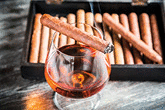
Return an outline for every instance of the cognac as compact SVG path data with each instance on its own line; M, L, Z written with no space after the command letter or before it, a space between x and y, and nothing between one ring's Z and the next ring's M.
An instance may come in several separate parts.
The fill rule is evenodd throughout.
M65 55L75 56L74 59L68 61L66 61L63 59L62 61L64 65L61 65L61 63L58 64L58 60L56 58L56 65L59 65L59 69L55 70L53 68L48 68L48 65L45 69L45 76L48 83L54 91L64 96L72 98L85 98L93 95L97 93L104 87L106 83L109 79L109 74L108 74L110 67L108 66L104 66L107 68L102 69L98 69L99 67L97 69L94 63L96 59L96 54L97 54L96 50L90 47L83 45L73 44L75 45L70 45L59 48L60 51L58 53L59 55L61 51L64 55L61 55L67 59L67 60L70 58L66 58L66 56ZM104 61L99 59L100 66L101 65L106 65ZM60 76L58 72L58 71L60 71ZM70 70L69 72L70 68L72 68L71 71ZM61 57L56 57L59 58L63 58Z

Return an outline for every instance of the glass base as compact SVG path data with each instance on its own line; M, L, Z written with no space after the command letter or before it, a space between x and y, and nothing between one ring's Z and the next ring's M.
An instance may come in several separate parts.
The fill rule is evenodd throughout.
M95 110L99 104L101 97L99 93L90 97L81 99L68 98L61 95L57 93L55 93L55 98L54 96L53 100L57 108L61 110Z

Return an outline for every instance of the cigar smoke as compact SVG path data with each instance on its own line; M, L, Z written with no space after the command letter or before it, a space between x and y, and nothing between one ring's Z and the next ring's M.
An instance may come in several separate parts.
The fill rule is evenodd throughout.
M95 13L93 1L89 1L89 3L91 11L93 14L94 16ZM97 5L98 12L96 12L102 14L100 5L99 0L95 0L97 4ZM101 27L103 31L102 35L103 33L103 39L105 39L104 34L104 26L103 25L105 24L101 23ZM94 18L94 26L99 27L98 22L97 24Z

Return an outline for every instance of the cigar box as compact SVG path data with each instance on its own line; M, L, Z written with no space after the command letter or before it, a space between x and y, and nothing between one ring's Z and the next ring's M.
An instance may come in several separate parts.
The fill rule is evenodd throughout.
M91 11L91 6L88 1L82 1L84 0L78 1L65 1L65 0L60 4L48 4L44 1L34 1L32 0L30 4L29 13L27 23L27 27L25 36L25 40L23 49L21 65L21 71L22 77L28 79L43 80L45 79L44 74L44 63L30 63L29 61L29 57L31 46L30 48L32 34L33 30L34 17L36 13L40 13L42 14L46 13L55 16L55 15L62 16L66 17L67 14L72 13L76 14L77 9L84 9L87 13L87 11ZM163 51L163 55L165 55L165 38L164 40L165 32L165 3L158 1L140 1L140 2L136 0L130 1L108 1L104 0L102 1L98 2L94 1L93 0L92 5L94 13L100 12L102 13L107 12L111 14L111 13L115 13L119 14L123 13L128 14L132 12L136 12L137 14L138 15L144 12L150 14L156 14L159 28L159 32L161 37L161 42ZM135 64L131 65L126 64L122 65L118 64L113 64L111 65L112 69L110 77L110 80L119 80L140 81L165 81L165 64L143 64L139 65ZM165 59L163 56L164 61L165 63ZM98 5L99 3L99 7L98 9Z

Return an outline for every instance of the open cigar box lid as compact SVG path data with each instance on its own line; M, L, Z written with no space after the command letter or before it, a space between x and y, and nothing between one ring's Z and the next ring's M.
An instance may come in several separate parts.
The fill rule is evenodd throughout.
M127 14L127 15L133 11L139 14L143 12L149 13L149 14L153 13L157 15L160 32L163 53L163 57L164 59L165 51L165 37L164 39L165 33L165 1L159 0L60 0L58 1L60 2L53 2L58 0L42 0L44 1L38 0L32 0L30 4L29 12L26 31L25 38L25 40L22 54L21 69L21 73L23 78L30 79L41 80L45 80L44 73L44 63L30 63L29 61L29 57L31 45L31 41L33 30L34 18L36 13L56 15L57 14L60 16L64 16L66 17L68 13L72 13L76 14L76 11L81 8L85 10L86 11L91 11L90 7L89 2L93 2L93 7L97 7L99 1L102 13L107 12L112 13L116 13L120 14L123 13ZM110 80L121 80L142 81L165 81L165 65L163 64L139 64L141 65L133 64L132 65L126 64L113 64L111 65L112 69L111 72ZM98 10L97 8L95 12L99 11ZM165 63L165 58L164 61Z

